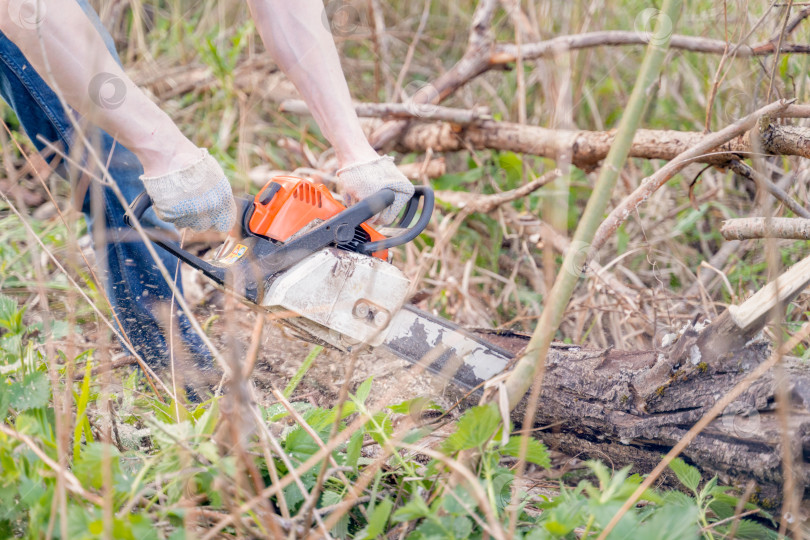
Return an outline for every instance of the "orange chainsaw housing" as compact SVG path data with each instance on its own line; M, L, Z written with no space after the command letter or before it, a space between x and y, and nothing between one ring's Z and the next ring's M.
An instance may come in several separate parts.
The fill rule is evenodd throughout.
M316 184L309 179L287 176L276 176L270 180L254 198L254 209L249 221L250 232L284 243L292 236L317 219L324 222L347 208L333 198L329 190L323 184ZM368 241L376 241L386 238L364 222L361 227L369 237ZM387 261L388 255L387 249L373 253L373 256Z

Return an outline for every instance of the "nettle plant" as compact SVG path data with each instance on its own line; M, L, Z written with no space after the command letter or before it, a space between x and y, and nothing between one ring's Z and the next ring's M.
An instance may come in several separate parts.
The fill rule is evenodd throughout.
M112 536L122 539L193 538L256 494L240 482L240 474L253 466L266 486L293 473L297 480L267 500L273 510L291 517L280 522L286 535L304 532L303 516L317 514L323 523L333 517L329 533L336 538L369 539L391 534L411 539L482 538L491 536L492 527L508 530L510 512L517 516L514 537L528 539L596 537L643 479L626 468L615 472L598 462L587 462L587 477L572 487L562 481L554 498L515 488L514 466L523 442L527 445L526 460L541 470L550 467L549 451L540 441L511 433L496 405L472 407L459 417L452 433L441 441L429 423L400 421L425 417L424 410L439 408L425 399L414 399L375 411L368 403L373 380L365 380L341 407L321 408L305 402L292 402L291 411L281 402L260 409L265 423L279 444L273 452L264 452L257 433L247 443L248 452L232 453L217 438L217 431L226 417L218 397L197 405L161 401L148 389L138 371L131 371L104 404L91 350L70 361L63 355L48 359L43 352L45 341L67 334L65 323L51 323L47 336L41 324L25 324L24 310L12 299L0 295L0 408L4 421L0 436L0 537L95 539L105 532L103 490L110 490ZM734 532L736 538L773 538L777 535L758 521L734 518L736 509L757 509L751 504L743 505L713 478L703 484L698 470L677 459L671 467L685 491L646 491L641 503L625 515L608 538L648 538L652 539L723 538ZM63 378L70 363L84 376L72 386L71 442L65 447L58 446L50 377ZM331 455L334 464L318 486L322 462L302 472L297 470L327 444L337 422L337 434L353 429ZM269 536L264 518L250 509L237 525L229 524L219 534ZM64 467L68 489L64 504L60 501L55 467ZM457 476L461 462L474 464L468 476ZM350 494L363 479L370 479L359 497ZM113 444L101 442L106 431ZM766 520L770 517L760 512L757 519ZM342 511L342 501L352 502Z

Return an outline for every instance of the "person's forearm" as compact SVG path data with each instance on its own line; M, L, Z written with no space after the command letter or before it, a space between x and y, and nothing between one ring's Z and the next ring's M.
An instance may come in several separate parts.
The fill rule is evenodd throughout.
M148 98L126 75L107 49L101 37L75 0L48 0L46 13L39 26L39 31L35 28L24 28L6 17L0 17L0 30L15 43L42 78L59 92L67 103L89 121L115 137L139 158L147 176L156 176L183 166L185 159L192 160L197 155L196 148L179 130L167 115ZM8 0L0 0L0 13L8 13Z
M332 36L326 25L322 0L248 0L249 6L264 44L280 67L295 85L307 103L323 133L335 149L338 160L342 166L374 159L378 156L366 139L354 109Z

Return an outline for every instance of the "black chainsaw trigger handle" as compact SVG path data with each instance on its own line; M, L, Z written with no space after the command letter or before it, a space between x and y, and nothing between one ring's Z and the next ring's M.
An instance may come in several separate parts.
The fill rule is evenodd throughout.
M183 249L178 242L166 240L167 236L166 230L143 227L147 237L156 244L185 262L198 269L215 281L221 284L225 284L226 278L226 274L224 269L213 265L205 261ZM151 198L145 190L137 196L130 205L130 209L135 218L140 222L145 212L152 206L153 202ZM134 229L135 227L129 215L125 214L125 223L129 226Z
M424 231L430 221L434 207L434 192L429 186L416 186L413 197L409 200L398 226L405 229L402 233L386 239L362 244L357 248L358 253L370 254L404 244L411 241ZM422 201L422 211L416 223L411 226L418 208L420 200Z
M146 191L143 191L136 197L130 205L130 210L139 223L147 209L152 206L152 201ZM127 225L132 228L135 228L129 214L125 214L124 218Z

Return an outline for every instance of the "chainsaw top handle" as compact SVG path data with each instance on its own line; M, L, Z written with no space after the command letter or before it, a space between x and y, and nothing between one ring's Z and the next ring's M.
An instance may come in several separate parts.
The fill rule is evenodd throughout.
M430 221L434 207L434 194L432 188L425 186L416 186L414 194L406 205L403 215L396 227L406 229L399 234L386 239L362 244L358 247L357 251L364 254L370 254L404 244L411 241L424 231ZM418 208L420 199L422 202L422 211L416 223L411 226ZM391 190L382 190L378 193Z

